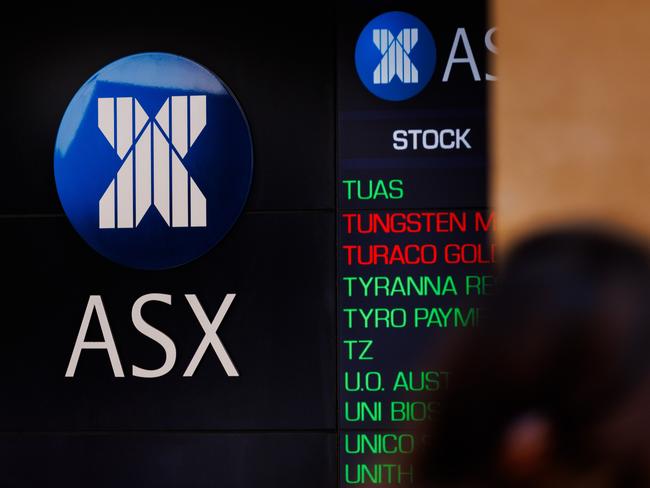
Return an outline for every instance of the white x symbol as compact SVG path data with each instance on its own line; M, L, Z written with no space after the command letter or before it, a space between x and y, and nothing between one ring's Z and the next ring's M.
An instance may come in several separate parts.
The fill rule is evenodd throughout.
M213 320L211 322L205 313L196 295L186 295L186 298L200 324L204 331L205 335L198 347L183 376L191 378L203 356L207 350L208 346L212 346L228 376L239 376L238 372L219 338L216 333L236 295L234 294L227 294L222 303Z
M395 75L404 83L418 83L418 71L416 67L412 62L409 56L413 47L417 44L418 38L418 28L405 28L400 31L396 38L388 29L373 29L373 42L382 54L382 58L376 67L373 73L373 84L389 84Z
M154 119L150 119L138 101L132 97L98 98L98 127L119 156L122 165L99 201L99 229L136 227L153 204L168 225L174 227L207 227L206 199L181 161L206 125L206 95L194 96L174 96L167 98Z

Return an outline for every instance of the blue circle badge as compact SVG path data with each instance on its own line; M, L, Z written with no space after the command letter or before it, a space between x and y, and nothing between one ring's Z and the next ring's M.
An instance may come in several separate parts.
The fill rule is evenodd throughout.
M65 212L74 227L87 243L102 255L125 266L142 269L163 269L181 265L202 256L223 238L238 218L247 199L252 177L252 141L247 121L236 99L222 81L204 67L186 58L164 53L144 53L126 57L108 65L91 77L74 96L61 121L55 145L54 170L58 193Z
M362 31L357 42L355 52L355 62L358 76L369 91L381 99L393 101L400 101L408 99L419 93L431 79L436 64L436 47L432 36L425 24L416 17L404 12L395 11L382 14L369 22Z

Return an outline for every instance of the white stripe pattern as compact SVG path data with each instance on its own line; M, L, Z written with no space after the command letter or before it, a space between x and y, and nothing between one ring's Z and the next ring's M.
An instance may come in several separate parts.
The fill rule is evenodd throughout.
M395 76L404 83L418 83L418 70L409 57L411 51L418 41L418 28L403 28L395 38L389 29L373 29L373 42L383 56L373 72L373 84L387 84L391 82Z
M99 201L99 229L136 228L152 204L170 227L207 227L207 203L205 197L182 163L184 158L206 125L206 96L172 96L166 100L154 118L150 119L137 100L131 97L98 98L98 127L122 161L122 165Z

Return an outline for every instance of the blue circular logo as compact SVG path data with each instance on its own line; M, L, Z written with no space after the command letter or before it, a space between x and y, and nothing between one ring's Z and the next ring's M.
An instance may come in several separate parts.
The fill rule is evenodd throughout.
M357 42L355 52L355 62L358 76L369 91L381 99L393 101L400 101L408 99L419 93L431 79L436 64L436 47L432 36L425 24L416 17L404 12L395 11L382 14L369 22L362 31Z
M252 141L247 121L236 99L222 81L204 67L186 58L164 53L144 53L125 57L106 66L90 78L77 92L68 106L59 127L54 154L54 171L57 189L64 211L76 230L91 247L106 257L125 266L142 269L163 269L182 265L203 255L219 242L234 224L244 207L252 180Z

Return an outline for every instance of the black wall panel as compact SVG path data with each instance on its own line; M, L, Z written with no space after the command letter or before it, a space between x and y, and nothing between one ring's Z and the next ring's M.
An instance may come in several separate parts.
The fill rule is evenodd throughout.
M154 6L139 11L133 3L95 5L86 12L59 7L49 10L26 9L4 18L0 39L7 48L3 56L0 90L5 94L0 120L3 131L3 176L0 180L0 248L3 255L0 342L0 486L10 486L333 486L336 481L336 416L334 122L334 7L295 6L291 16L271 5ZM127 269L96 254L71 227L59 203L53 176L53 149L59 122L71 98L83 83L100 68L121 57L145 51L164 51L190 58L217 74L234 93L248 119L253 139L254 177L245 211L226 238L202 258L177 269L154 272ZM115 378L106 351L83 351L74 378L64 377L89 296L101 295L126 377ZM209 347L192 378L182 376L204 334L184 296L194 293L211 319L228 292L237 295L217 333L240 375L228 378L213 350ZM143 317L174 340L177 352L175 367L161 379L132 378L131 366L154 369L164 362L163 348L136 331L131 322L131 306L138 297L150 293L171 294L173 304L149 303L143 310ZM89 340L101 340L97 317L91 322Z

